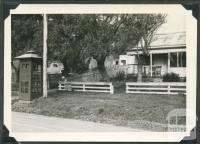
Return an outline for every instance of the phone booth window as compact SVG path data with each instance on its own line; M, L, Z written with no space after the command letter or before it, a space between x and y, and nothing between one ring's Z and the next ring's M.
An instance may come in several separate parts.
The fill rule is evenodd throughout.
M37 64L33 64L33 68L35 72L36 70L37 72L38 66Z
M28 93L29 91L29 82L27 80L25 83L25 87L24 90L25 88L25 93Z
M38 65L38 72L41 72L41 65Z
M25 89L24 91L24 81L21 81L21 93L24 93Z

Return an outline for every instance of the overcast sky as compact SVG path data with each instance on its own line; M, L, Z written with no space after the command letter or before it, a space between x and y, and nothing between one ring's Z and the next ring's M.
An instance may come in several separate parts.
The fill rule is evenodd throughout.
M166 23L162 25L159 29L157 33L167 33L176 32L185 31L185 15L183 14L168 14L166 18Z

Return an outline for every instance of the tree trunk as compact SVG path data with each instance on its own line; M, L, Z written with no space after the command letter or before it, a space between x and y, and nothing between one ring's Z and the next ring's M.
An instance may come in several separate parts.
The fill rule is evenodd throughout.
M64 58L62 61L64 68L63 72L62 70L62 75L66 76L67 74L68 76L69 71L69 67L66 59Z
M137 78L137 82L142 82L142 64L140 63L138 63L138 71Z
M109 75L108 75L104 64L105 60L104 58L103 60L97 61L97 67L102 77L102 79L100 80L105 81L109 81L110 80Z
M16 67L13 63L12 61L11 64L11 65L15 72L16 79L15 82L18 83L19 83L19 68Z

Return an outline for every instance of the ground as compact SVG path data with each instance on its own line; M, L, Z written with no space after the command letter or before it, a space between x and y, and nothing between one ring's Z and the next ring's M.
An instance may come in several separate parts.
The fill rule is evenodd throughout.
M57 90L49 92L48 98L42 98L36 99L30 104L23 104L16 100L12 100L12 110L16 112L21 112L32 113L42 115L59 117L89 121L111 124L119 126L125 126L135 128L146 129L150 129L158 131L166 130L166 126L167 122L166 118L168 113L172 110L178 108L186 108L186 101L185 96L181 95L153 95L125 94L121 89L116 89L115 94L103 93L79 92L73 92L59 91Z

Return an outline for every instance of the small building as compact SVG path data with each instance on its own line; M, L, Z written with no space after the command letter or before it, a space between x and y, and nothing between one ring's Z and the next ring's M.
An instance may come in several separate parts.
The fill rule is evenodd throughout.
M153 77L153 76L158 77L162 76L166 73L175 72L173 73L179 74L180 77L186 77L186 33L184 32L174 32L176 33L160 34L155 35L154 39L150 46L149 56L148 57L144 66L143 64L143 75ZM137 59L137 55L142 53L141 47L140 46L137 48L133 48L128 51L126 55L121 55L119 59L121 65L127 65L129 68L129 73L133 73L137 74L137 64L138 66Z
M42 73L43 75L42 68L42 57L39 56L36 52L32 51L29 51L24 54L20 56L16 57L16 59L19 59L19 99L23 101L31 101L35 98L42 96L42 91L43 93L42 86L43 88Z

